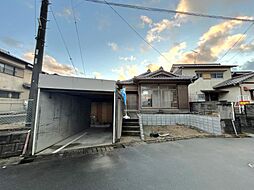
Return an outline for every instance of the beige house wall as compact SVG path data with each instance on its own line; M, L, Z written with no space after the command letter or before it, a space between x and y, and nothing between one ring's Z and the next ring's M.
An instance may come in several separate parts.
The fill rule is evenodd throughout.
M222 89L229 91L229 92L220 96L219 99L222 100L233 102L235 102L239 101L239 97L242 95L244 98L244 100L248 100L252 103L254 103L254 100L251 99L250 92L249 90L244 90L244 86L245 87L248 89L254 89L254 77L245 81L239 86L239 85L226 88ZM241 86L242 90L240 88Z
M189 93L189 101L198 101L198 94L204 94L200 91L203 90L214 90L213 87L214 86L222 82L231 78L231 72L230 68L224 68L220 69L221 68L217 69L216 70L216 71L220 71L221 70L223 73L223 79L212 79L214 78L208 79L203 79L202 77L198 79L193 83L189 85L188 89ZM194 76L196 75L196 71L200 69L192 68L186 68L182 70L182 75L190 76ZM206 72L212 72L215 70L213 69L206 69ZM204 73L203 71L202 73Z

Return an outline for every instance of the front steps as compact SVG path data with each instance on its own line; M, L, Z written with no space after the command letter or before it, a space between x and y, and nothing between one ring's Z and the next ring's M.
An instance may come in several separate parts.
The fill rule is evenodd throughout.
M122 128L122 136L140 136L140 130L139 123L139 119L123 119Z

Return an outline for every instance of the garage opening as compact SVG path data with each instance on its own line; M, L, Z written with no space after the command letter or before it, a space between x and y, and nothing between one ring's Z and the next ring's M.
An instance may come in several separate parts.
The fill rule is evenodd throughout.
M113 124L114 120L113 115L114 111L114 92L108 92L84 91L63 90L41 89L39 98L38 115L38 119L36 133L36 140L34 143L34 152L38 154L38 152L47 154L50 153L55 153L66 150L82 148L108 144L112 144L113 140Z

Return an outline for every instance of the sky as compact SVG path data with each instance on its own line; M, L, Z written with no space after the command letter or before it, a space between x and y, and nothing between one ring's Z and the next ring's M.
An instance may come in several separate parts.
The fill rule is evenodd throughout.
M43 70L50 73L83 77L119 80L129 79L149 69L155 70L162 66L166 70L170 70L172 64L185 63L208 63L234 64L239 65L237 70L254 70L254 26L249 22L205 18L175 14L154 12L116 7L113 8L136 30L137 34L107 5L93 3L82 0L72 0L73 10L71 4L71 0L51 0L51 7L58 23L73 62L74 68L71 63L51 11L48 14L48 18ZM41 2L40 0L1 0L0 13L1 28L0 33L0 48L15 56L33 63L35 40ZM111 0L111 2L130 4L190 12L254 19L254 0L248 0L138 0ZM84 65L82 62L77 34L75 29L74 14L76 18ZM244 33L248 27L251 27L245 35ZM231 51L225 54L231 47ZM232 48L237 41L240 41ZM150 47L146 42L152 45Z

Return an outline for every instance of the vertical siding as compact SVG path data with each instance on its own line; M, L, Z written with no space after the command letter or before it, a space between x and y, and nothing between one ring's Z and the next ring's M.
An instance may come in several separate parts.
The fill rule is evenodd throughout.
M188 93L188 86L186 85L178 85L177 88L178 99L178 103L179 109L189 109Z

